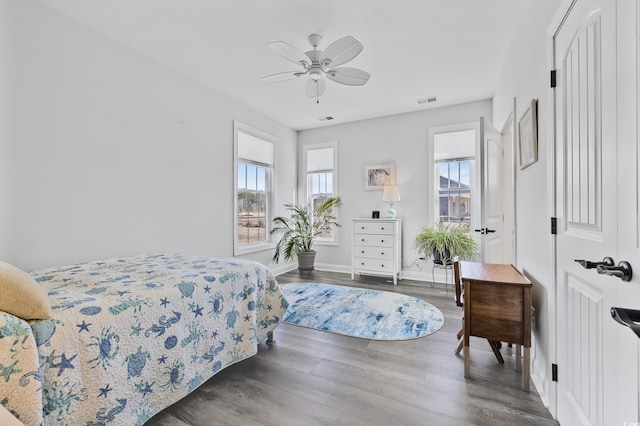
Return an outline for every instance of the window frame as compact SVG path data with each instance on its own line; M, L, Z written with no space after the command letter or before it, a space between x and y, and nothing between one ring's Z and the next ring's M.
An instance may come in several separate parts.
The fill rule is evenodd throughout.
M481 219L481 183L480 166L481 158L480 125L479 121L477 121L432 128L428 129L428 163L432 172L428 174L428 182L429 198L433 204L433 208L429 209L428 218L428 223L435 224L439 218L439 172L438 168L441 163L455 161L470 161L470 167L472 211L471 214L472 218L470 224L472 228L479 226ZM458 158L442 158L435 161L435 137L444 134L463 132L466 131L475 131L475 143L474 147L475 155L471 156L461 156Z
M275 197L274 191L277 173L276 155L277 141L277 137L238 121L234 120L233 181L233 244L234 256L243 255L273 249L274 245L270 233L274 210L273 205ZM265 183L266 200L265 213L265 234L266 240L255 243L239 244L238 239L238 167L240 162L267 168L267 177ZM273 159L271 165L262 163L249 159L239 158L238 132L241 132L260 139L273 145L272 150Z
M332 173L332 192L333 196L339 196L338 185L338 145L337 141L327 142L303 145L302 162L303 175L305 191L305 202L307 206L312 207L312 192L310 186L309 177L310 173L326 172L330 170ZM333 152L333 169L317 170L309 172L307 168L308 151L323 149L326 149L331 148ZM327 238L317 237L314 244L330 246L339 246L339 236L338 227L334 226L332 234L333 238ZM338 217L338 211L336 211L336 217Z

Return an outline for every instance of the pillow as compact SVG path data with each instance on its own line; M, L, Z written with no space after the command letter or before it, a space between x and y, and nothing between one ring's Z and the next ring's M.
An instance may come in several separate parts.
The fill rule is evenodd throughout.
M0 262L0 310L11 314L24 320L39 319L51 319L52 315L50 301L46 289L36 282L30 274L14 266L4 262Z

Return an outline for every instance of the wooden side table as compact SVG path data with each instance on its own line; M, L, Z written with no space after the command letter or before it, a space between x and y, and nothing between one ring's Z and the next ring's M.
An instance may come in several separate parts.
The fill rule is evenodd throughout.
M532 283L525 277L512 265L479 263L475 262L460 262L460 271L464 295L464 377L470 377L470 364L469 341L470 336L476 336L523 346L522 389L529 392L530 374L531 318Z

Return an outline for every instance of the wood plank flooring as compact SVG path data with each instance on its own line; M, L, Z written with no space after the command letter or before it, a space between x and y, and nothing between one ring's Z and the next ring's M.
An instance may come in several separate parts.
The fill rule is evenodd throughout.
M438 425L557 425L541 401L533 386L530 394L521 390L521 374L514 369L513 351L504 344L501 351L505 359L505 365L498 365L485 339L471 338L472 359L470 380L463 377L463 357L454 355L457 332L461 325L461 309L455 305L452 288L447 293L441 283L432 288L429 283L401 280L396 287L386 278L361 276L352 281L348 274L316 271L302 274L294 271L276 277L281 284L296 282L320 282L392 291L423 299L440 309L445 317L445 324L438 332L420 339L390 342L365 340L284 324L276 329L276 345L260 344L258 355L223 370L187 397L157 415L146 423L150 426L219 425Z

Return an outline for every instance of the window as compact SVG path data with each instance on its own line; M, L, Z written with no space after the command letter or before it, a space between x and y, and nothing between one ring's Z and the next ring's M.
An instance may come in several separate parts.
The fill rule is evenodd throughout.
M264 249L270 242L269 233L272 216L271 211L274 164L274 146L275 138L238 122L234 122L235 146L235 203L235 235L234 254L236 255Z
M433 139L435 175L434 189L436 200L435 207L435 220L451 224L472 224L478 203L474 198L476 193L474 185L475 179L475 164L476 130L454 130L450 131L434 134Z
M438 163L438 167L439 171L438 194L439 221L451 223L469 223L471 220L471 189L470 178L471 162L468 160L459 161L455 160Z
M324 202L327 199L337 195L336 181L337 147L337 142L331 142L322 144L306 145L304 148L304 163L307 187L306 191L308 204L313 207ZM333 243L337 241L335 229L332 227L324 230L318 238L317 242Z

